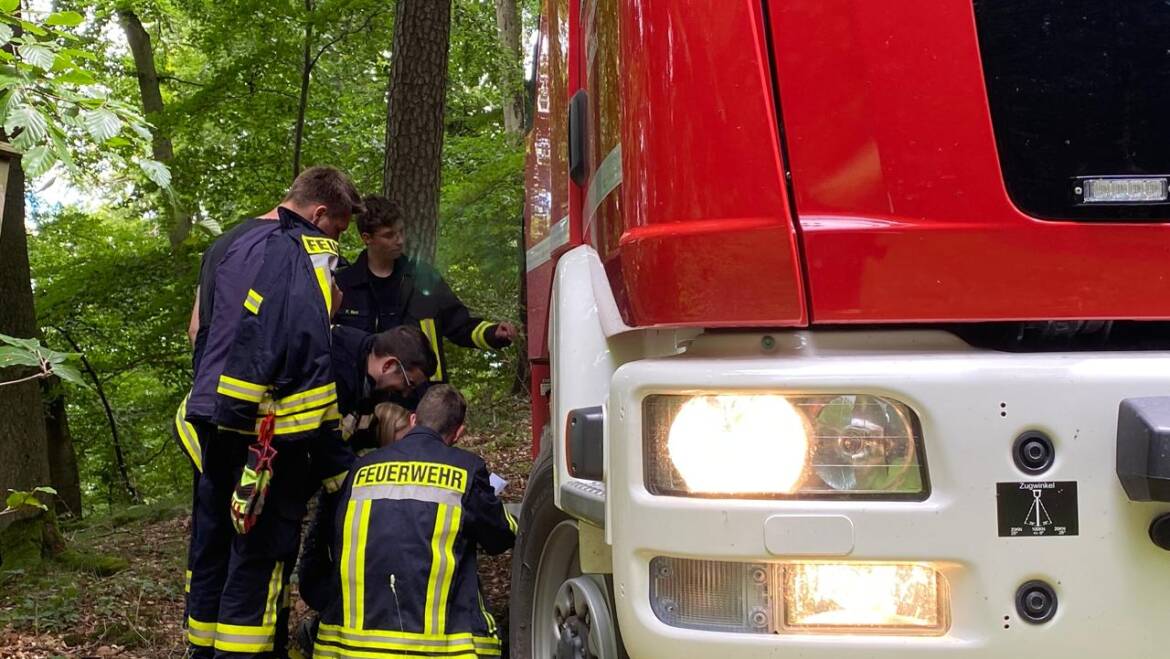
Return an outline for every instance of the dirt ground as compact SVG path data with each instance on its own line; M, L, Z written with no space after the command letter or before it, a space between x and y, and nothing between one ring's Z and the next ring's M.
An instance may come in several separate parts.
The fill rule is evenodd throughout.
M143 659L177 659L183 656L185 644L183 627L183 578L188 537L189 511L181 504L161 504L136 507L105 516L95 516L80 525L66 526L65 535L71 549L87 554L121 556L129 561L129 568L105 577L94 569L78 568L51 561L28 573L0 573L0 659L96 658ZM490 467L510 482L504 500L517 502L521 499L530 463L526 424L516 423L512 427L471 435L461 445L482 455ZM480 571L486 603L506 634L508 589L511 552L497 557L481 557ZM294 597L293 623L304 614L304 604Z

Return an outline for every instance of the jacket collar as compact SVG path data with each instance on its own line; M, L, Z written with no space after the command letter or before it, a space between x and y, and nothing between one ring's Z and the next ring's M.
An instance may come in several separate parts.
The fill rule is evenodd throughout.
M441 435L437 432L427 427L419 425L415 425L400 441L404 441L409 438L430 439L437 441L446 445L446 443Z
M284 206L278 206L277 210L278 218L283 228L288 229L295 228L300 228L305 231L320 235L324 235L323 231L296 212Z
M368 265L368 250L363 249L351 265L339 272L336 276L339 283L349 288L369 286L370 273ZM394 272L401 272L403 279L412 278L415 270L414 265L406 255L402 255L395 261Z

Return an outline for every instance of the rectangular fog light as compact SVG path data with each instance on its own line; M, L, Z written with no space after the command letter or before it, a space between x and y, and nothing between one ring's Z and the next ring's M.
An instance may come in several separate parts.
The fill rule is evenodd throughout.
M1167 177L1111 178L1093 178L1083 179L1078 186L1083 186L1083 202L1087 204L1117 204L1163 202L1167 201L1169 191Z
M949 627L949 598L944 577L928 564L912 563L886 564L850 562L804 563L751 563L655 557L651 562L651 607L658 618L667 625L698 630L766 634L831 634L942 635Z
M922 564L809 563L789 565L785 570L785 596L784 627L790 631L845 633L875 632L930 635L943 633L948 625L944 578L932 567Z

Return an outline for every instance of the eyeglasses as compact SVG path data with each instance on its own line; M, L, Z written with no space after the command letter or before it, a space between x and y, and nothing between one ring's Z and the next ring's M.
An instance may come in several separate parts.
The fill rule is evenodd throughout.
M400 360L395 359L397 365L398 365L406 384L407 388L409 389L414 387L414 385L407 373Z

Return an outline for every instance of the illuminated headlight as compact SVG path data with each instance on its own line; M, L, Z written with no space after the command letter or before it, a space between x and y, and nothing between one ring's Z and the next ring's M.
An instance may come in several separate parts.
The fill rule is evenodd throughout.
M810 563L749 563L656 557L650 563L651 579L650 594L652 610L662 622L673 627L741 633L942 635L949 627L949 594L945 578L929 564L840 562Z
M643 406L647 488L654 494L672 495L830 498L834 497L924 499L929 492L923 448L916 416L906 405L884 397L856 394L780 395L746 394L685 396L657 395L646 397Z

